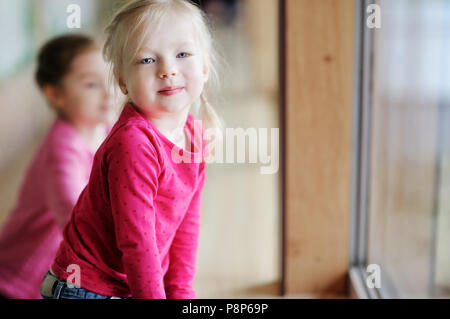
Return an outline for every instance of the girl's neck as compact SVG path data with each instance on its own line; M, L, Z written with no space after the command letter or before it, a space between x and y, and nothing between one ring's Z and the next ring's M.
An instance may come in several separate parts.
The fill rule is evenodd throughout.
M169 116L158 118L152 118L151 120L152 122L164 136L165 136L173 143L182 149L188 149L188 143L184 127L187 120L188 112L189 109L185 109L187 110L173 116Z
M159 115L151 114L153 115L146 115L160 132L171 141L175 144L181 148L185 149L187 148L188 142L185 132L184 127L186 123L189 111L189 106L176 113L165 114Z

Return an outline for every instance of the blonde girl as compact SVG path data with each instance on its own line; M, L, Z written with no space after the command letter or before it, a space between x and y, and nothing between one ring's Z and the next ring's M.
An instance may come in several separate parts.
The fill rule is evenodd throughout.
M217 76L212 39L204 14L197 6L186 0L139 0L127 4L119 10L107 28L107 39L104 49L106 60L111 62L113 75L120 89L127 97L127 102L111 132L96 154L88 186L82 193L64 233L64 238L51 269L44 278L41 288L43 298L195 298L196 294L193 288L199 232L202 191L206 177L206 162L194 160L205 152L206 142L202 135L206 129L220 129L220 120L205 98L208 81ZM201 123L188 110L199 101L202 101ZM192 160L179 162L173 160L173 154L179 154Z

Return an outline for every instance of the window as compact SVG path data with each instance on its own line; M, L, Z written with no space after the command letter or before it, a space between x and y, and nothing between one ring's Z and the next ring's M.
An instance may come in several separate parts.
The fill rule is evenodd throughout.
M353 275L359 278L369 296L387 298L433 298L450 296L450 192L450 2L443 0L382 0L378 1L360 1L357 20L358 66L355 101L355 139L353 199L353 229L351 262ZM369 289L365 284L367 275L366 268L370 264L380 265L381 285L380 289ZM381 28L367 28L366 21L368 16L367 5L376 3L381 10Z

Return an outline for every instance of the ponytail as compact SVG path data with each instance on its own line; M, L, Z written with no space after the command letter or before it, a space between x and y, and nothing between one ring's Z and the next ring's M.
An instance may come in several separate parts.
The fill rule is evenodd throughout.
M211 105L207 100L203 92L200 97L200 103L201 101L200 110L200 115L202 123L203 130L206 131L204 142L209 146L213 146L212 150L208 148L206 151L206 157L214 156L217 149L222 147L223 139L223 130L224 126L222 121L217 113Z

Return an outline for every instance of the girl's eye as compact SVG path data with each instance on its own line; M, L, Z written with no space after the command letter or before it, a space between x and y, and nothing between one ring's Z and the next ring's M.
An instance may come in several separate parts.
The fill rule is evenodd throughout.
M142 64L148 64L152 63L153 59L151 58L147 58L143 59L139 62Z
M183 55L185 55L181 58L188 57L191 55L189 53L183 52L179 54L178 55L178 56Z
M87 82L86 87L90 89L97 88L98 86L98 84L96 83L88 83Z

